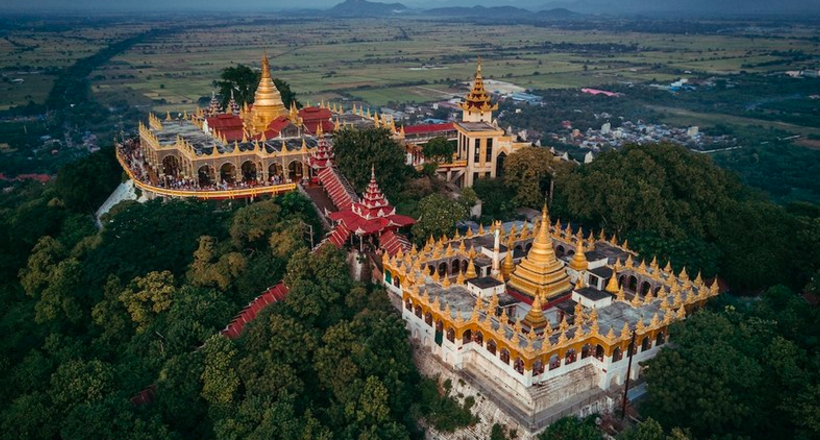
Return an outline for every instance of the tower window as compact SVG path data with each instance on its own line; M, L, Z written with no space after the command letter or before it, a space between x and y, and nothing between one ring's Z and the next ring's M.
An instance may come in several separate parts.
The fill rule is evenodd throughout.
M473 162L477 164L480 160L480 139L475 139L474 144L474 157Z
M491 138L487 139L487 143L485 160L486 162L490 162L492 161L493 149L493 140L494 139Z

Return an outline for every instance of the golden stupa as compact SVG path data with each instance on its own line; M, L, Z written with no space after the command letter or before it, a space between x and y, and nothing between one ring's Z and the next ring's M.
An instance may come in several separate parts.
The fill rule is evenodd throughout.
M541 292L548 301L572 289L569 278L564 266L557 258L554 251L550 235L550 222L546 204L542 212L542 218L531 248L527 255L515 269L508 283L508 287L534 298Z
M265 131L270 123L278 117L288 115L288 111L284 105L279 91L275 86L271 74L267 56L263 53L262 66L262 71L260 81L254 97L254 101L250 117L250 122L253 132L258 133Z

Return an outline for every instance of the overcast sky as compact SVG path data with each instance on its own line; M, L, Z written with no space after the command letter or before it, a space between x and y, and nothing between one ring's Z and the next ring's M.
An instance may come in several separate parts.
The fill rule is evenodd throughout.
M507 5L539 10L558 6L589 12L646 12L678 10L693 12L701 11L705 13L719 11L732 13L767 12L799 13L820 11L820 0L380 0L386 3L399 2L414 8L430 8L446 6L472 6L478 4L489 6ZM306 8L329 8L343 0L0 0L0 10L66 10L81 11L104 10L114 11L131 10L150 12L172 9L184 11L203 10L230 10L240 12L246 12L250 10L276 10Z

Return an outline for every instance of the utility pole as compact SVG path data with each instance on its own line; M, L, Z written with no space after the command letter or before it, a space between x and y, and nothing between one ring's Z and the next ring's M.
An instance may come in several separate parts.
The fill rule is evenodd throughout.
M635 349L636 332L634 329L632 332L630 344L628 348L629 353L628 360L628 364L625 382L624 392L622 402L622 421L625 417L625 413L627 401L627 394L629 387L630 378L631 372L631 368L633 357L633 353Z
M303 235L306 234L309 236L305 239L310 242L310 247L311 251L314 247L314 245L313 226L304 222L305 221L301 221L301 224L303 228ZM304 235L303 238L305 238Z

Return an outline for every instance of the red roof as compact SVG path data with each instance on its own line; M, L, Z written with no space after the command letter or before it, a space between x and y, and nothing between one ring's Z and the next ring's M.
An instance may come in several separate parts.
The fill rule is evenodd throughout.
M312 122L320 120L328 121L332 118L332 114L330 110L324 108L316 107L306 107L299 110L298 114L303 120L303 122Z
M350 231L342 224L337 224L334 228L329 237L328 236L328 241L334 245L339 248L343 247L347 240L350 236Z
M400 249L404 252L411 250L411 245L408 239L403 235L392 230L388 230L379 237L379 245L391 257L397 254Z
M239 128L243 128L243 122L241 118L232 114L220 114L213 117L206 118L209 129Z
M314 121L310 121L304 120L303 124L307 132L312 135L316 135L318 125L321 123L323 133L332 133L335 128L335 124L328 120Z
M406 135L415 134L424 134L438 132L443 132L450 131L455 129L453 123L442 123L440 124L427 124L408 126L404 126L404 131Z
M371 170L371 180L361 202L352 202L347 209L341 209L337 212L328 214L329 218L343 225L350 231L358 235L369 235L414 224L415 220L409 217L396 214L396 210L383 195L376 182L374 170Z

